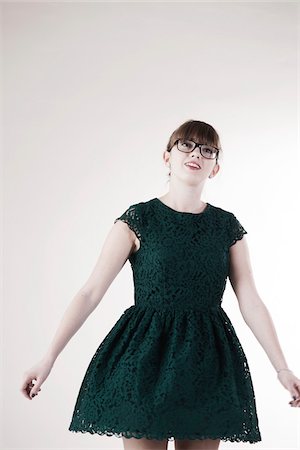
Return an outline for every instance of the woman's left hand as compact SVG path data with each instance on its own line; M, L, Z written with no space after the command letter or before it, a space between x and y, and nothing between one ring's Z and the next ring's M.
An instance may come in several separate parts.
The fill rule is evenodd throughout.
M277 374L278 378L281 383L290 393L293 399L288 403L293 407L300 407L300 379L296 377L293 373L288 371L282 370Z

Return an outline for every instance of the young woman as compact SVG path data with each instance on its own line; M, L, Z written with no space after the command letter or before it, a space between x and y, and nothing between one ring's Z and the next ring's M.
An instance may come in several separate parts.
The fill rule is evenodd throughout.
M167 449L168 441L175 440L175 449L218 449L220 440L255 443L261 440L251 376L246 356L232 324L221 305L226 283L229 279L238 300L241 314L268 356L282 385L289 391L292 397L291 406L300 406L300 381L289 368L282 352L270 314L258 293L254 282L244 228L233 213L200 200L206 180L216 176L220 168L219 159L222 152L218 134L212 126L204 122L191 120L184 123L172 133L163 156L165 163L170 169L170 189L164 196L130 205L122 215L117 218L105 241L97 263L88 280L72 301L66 312L50 347L42 361L25 373L21 390L28 399L32 399L49 374L58 355L100 302L108 288L128 259L132 267L134 284L134 305L127 308L99 346L90 362L80 388L69 428L70 431L122 437L125 450L142 449Z

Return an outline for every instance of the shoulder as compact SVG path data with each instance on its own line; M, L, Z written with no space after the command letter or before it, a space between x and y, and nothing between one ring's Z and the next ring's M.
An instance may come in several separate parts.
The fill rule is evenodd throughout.
M224 220L229 221L236 217L234 213L231 211L225 209L219 206L213 205L211 205L216 214L216 216L221 218L222 219L226 219Z
M223 227L226 231L229 236L230 241L230 245L235 242L239 239L241 239L244 234L247 234L247 232L241 223L239 219L233 211L230 211L218 206L214 206L216 221L219 226L223 225Z
M142 225L146 216L146 214L147 210L151 207L152 201L150 200L148 201L142 201L129 204L130 205L126 207L123 212L119 217L115 219L115 222L120 219L137 225Z
M147 200L134 203L129 206L128 210L129 210L133 213L137 214L138 215L142 218L148 211L151 212L152 204L153 206L153 200L155 199L149 199L151 200Z
M143 201L142 201L132 204L132 206L136 206L140 208L144 208L144 209L152 205L152 204L155 199L153 198L151 198L151 199Z
M242 239L244 235L248 233L234 212L224 209L220 207L215 207L218 215L223 218L222 220L224 224L224 228L226 231L226 239L228 243L229 247L230 247L238 241Z

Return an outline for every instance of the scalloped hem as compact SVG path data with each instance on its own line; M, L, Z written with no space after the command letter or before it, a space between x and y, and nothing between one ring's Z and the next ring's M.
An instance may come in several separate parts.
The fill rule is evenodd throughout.
M140 432L128 432L113 430L106 429L105 431L99 429L97 430L92 428L86 429L76 429L69 427L68 431L103 435L111 437L111 436L119 438L133 438L140 439L144 438L148 439L161 440L175 441L175 439L180 440L196 440L212 439L214 440L219 439L223 441L256 443L262 441L260 434L254 438L252 438L247 434L243 434L227 436L222 436L202 435L198 434L190 435L182 435L169 432L165 433L162 435L153 435L147 434Z

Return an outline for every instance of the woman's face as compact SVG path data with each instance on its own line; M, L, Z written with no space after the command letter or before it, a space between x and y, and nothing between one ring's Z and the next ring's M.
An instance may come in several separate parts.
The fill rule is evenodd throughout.
M218 172L220 167L218 163L216 164L216 159L210 159L206 158L201 155L199 147L196 147L192 152L188 153L183 152L178 150L176 143L172 148L170 152L165 151L163 157L165 162L167 166L170 165L170 171L172 177L178 177L189 182L198 184L199 182L207 179L208 177L213 178ZM193 161L201 167L198 169L193 169L186 165L186 163L192 161Z

